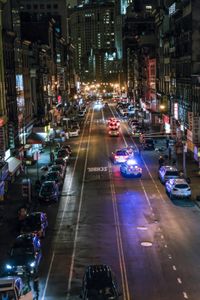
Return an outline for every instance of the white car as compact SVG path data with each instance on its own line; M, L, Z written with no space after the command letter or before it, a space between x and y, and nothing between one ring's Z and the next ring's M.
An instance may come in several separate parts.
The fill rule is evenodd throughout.
M79 135L80 129L77 127L73 127L69 129L69 137L78 137Z
M185 198L190 199L191 195L191 189L189 185L185 179L180 178L178 179L171 179L167 181L166 180L165 186L166 192L169 196L171 199L176 198Z
M176 179L180 177L179 174L178 170L175 167L171 166L164 166L160 167L160 168L158 172L158 176L161 182L162 183L164 184L167 180L172 179Z

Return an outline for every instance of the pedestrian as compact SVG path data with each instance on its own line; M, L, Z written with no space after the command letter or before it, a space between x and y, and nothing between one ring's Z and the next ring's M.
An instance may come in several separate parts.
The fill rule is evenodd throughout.
M54 162L54 157L55 159L54 154L53 152L52 152L50 152L50 160L53 165Z

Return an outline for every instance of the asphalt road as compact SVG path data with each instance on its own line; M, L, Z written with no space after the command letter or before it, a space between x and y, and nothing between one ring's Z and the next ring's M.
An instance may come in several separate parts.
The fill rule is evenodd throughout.
M191 201L178 200L172 202L167 196L163 187L157 177L157 153L150 151L142 152L141 164L143 169L143 175L141 179L132 179L123 178L120 174L118 165L113 165L109 158L112 151L118 148L138 142L129 137L127 122L121 122L121 131L119 137L108 137L106 119L117 114L113 105L108 108L100 109L91 107L86 117L80 137L72 140L73 156L67 171L61 198L59 203L40 208L47 211L50 225L47 235L43 241L43 256L39 276L40 295L38 299L47 300L74 300L79 299L82 277L86 266L90 264L106 264L110 265L115 274L123 295L120 299L129 300L179 300L183 299L200 300L200 257L199 253L200 245L200 209Z

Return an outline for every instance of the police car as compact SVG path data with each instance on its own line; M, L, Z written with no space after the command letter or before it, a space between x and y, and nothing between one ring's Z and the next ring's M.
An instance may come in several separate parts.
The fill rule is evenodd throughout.
M142 175L142 169L138 164L135 159L130 159L125 162L126 163L121 164L120 169L121 174L126 177L136 177L140 178Z

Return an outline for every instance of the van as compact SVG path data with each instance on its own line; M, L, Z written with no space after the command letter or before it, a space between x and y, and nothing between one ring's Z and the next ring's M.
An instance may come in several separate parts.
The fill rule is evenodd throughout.
M8 276L4 277L1 277L0 280L0 299L17 300L33 300L33 295L31 290L27 284L25 285L20 277L14 276Z

